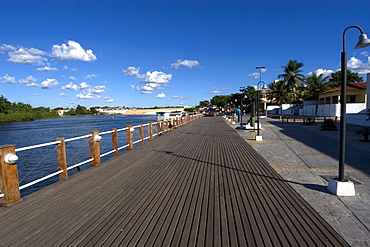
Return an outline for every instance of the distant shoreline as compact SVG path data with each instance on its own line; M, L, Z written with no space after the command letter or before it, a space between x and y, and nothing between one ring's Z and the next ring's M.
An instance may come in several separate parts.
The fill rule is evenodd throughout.
M142 109L132 110L128 110L124 113L120 114L121 115L155 115L157 111L158 112L162 111L166 112L177 111L182 111L185 109L183 108L162 108L158 109ZM112 114L110 115L114 115L116 114Z

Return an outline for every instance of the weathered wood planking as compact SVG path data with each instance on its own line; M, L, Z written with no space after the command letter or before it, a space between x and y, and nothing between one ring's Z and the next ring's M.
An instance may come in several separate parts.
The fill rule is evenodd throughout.
M220 118L215 118L203 118L179 128L110 160L99 166L88 169L26 197L23 201L8 208L0 208L0 246L135 246L316 246L347 246L346 242L274 171L260 155Z

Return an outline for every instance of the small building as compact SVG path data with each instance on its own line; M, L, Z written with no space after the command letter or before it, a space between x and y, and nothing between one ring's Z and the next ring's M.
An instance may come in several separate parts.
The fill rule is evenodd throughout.
M366 82L359 82L355 83L351 82L347 84L347 91L346 102L349 103L366 103ZM340 103L341 87L338 87L333 89L320 93L319 98L319 104L336 104Z

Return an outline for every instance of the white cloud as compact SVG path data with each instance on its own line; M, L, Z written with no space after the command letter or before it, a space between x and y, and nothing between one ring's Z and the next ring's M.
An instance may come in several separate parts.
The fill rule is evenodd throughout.
M352 71L353 72L360 74L365 74L370 73L370 57L366 58L369 60L366 63L354 57L351 57L349 61L347 63L348 69Z
M5 76L1 77L0 78L2 82L10 84L15 84L16 82L16 81L15 77L12 77L7 74Z
M316 74L318 76L322 74L323 74L323 78L327 77L330 78L331 74L335 72L333 70L329 70L323 69L319 68L321 69L318 69L312 72L310 72L306 75L310 76L314 74Z
M213 90L215 91L211 91L208 93L215 94L220 94L224 93L218 90Z
M366 57L369 57L369 52L367 51L363 51L359 54L364 56Z
M164 98L167 96L163 93L161 93L156 96L154 97L159 98Z
M92 50L84 50L80 44L74 41L68 41L68 44L57 45L53 45L52 50L52 56L56 57L62 60L79 60L88 62L97 60L96 56L94 55Z
M85 94L84 93L80 93L75 96L79 99L92 99L94 100L100 98L100 96L96 94L89 93Z
M25 79L20 79L19 78L18 83L22 84L26 84L25 85L28 86L27 84L35 84L37 80L38 79L33 78L35 77L29 76Z
M30 87L39 87L39 85L33 82L32 83L26 84L25 85L25 86Z
M190 99L190 97L186 97L176 96L171 96L171 98L180 99Z
M138 68L130 66L131 67L129 67L125 70L122 71L125 73L125 76L132 76L141 77L141 75L139 73L140 67Z
M38 68L35 70L42 71L57 71L58 69L54 67L55 68L53 68L49 66L46 66L42 68Z
M47 79L40 84L41 88L44 89L49 89L58 85L60 83L55 79L48 79L50 78Z
M0 46L0 49L1 53L6 52L12 51L16 50L16 48L10 45L4 44Z
M62 97L66 97L67 95L64 93L59 93L61 94L57 94Z
M71 76L69 76L69 79L73 80L77 80L75 77Z
M18 50L12 51L8 53L9 57L8 61L15 62L13 63L28 64L36 64L40 65L44 63L42 62L47 60L46 58L42 57L42 55L46 55L47 53L37 49L33 48L27 49L29 48L19 48Z
M86 74L85 79L89 80L87 79L93 79L91 78L98 77L94 74L89 74L91 75L87 75Z
M69 83L61 88L63 90L79 90L79 89L78 85L77 85L72 82Z
M115 100L110 97L104 97L105 102L110 103L114 101Z
M145 75L142 75L141 82L148 83L168 83L172 78L172 74L165 74L164 72L158 71L153 71L152 73L148 71Z
M199 66L199 62L196 60L182 60L178 59L176 63L172 63L171 66L173 68L177 69L181 66L186 66L184 67L191 68L197 66Z
M254 78L260 78L260 72L257 72L247 75L250 76ZM267 69L266 68L262 68L261 71L261 73L265 73Z
M95 94L100 94L105 92L106 88L106 86L94 86L96 87L91 87L87 89L88 91L89 92Z

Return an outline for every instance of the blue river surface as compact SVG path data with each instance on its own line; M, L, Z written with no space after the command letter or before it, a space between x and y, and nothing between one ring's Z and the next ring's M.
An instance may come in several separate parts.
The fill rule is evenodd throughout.
M109 131L113 128L120 129L124 128L128 125L132 125L145 124L156 121L155 115L117 115L113 117L106 115L89 115L77 117L63 117L56 119L39 120L26 122L5 123L0 125L0 145L13 144L18 148L51 142L55 141L58 138L70 138L87 135L89 131L95 131L104 132ZM48 146L17 152L19 159L17 165L20 185L23 185L52 173L58 171L56 145L50 145ZM88 137L83 139L72 141L66 143L67 165L70 166L89 159L89 154ZM58 175L21 190L22 197L47 186L59 180ZM104 134L100 142L102 154L112 150L111 134ZM118 134L118 144L120 148L126 144L126 131L120 131ZM75 174L79 170L75 168L68 171L69 175ZM110 154L101 158L103 162L113 156ZM89 167L89 163L80 166L80 171ZM138 129L134 133L134 140L138 140ZM147 131L147 126L144 129L145 136L148 136ZM121 149L120 153L124 152L125 149Z

